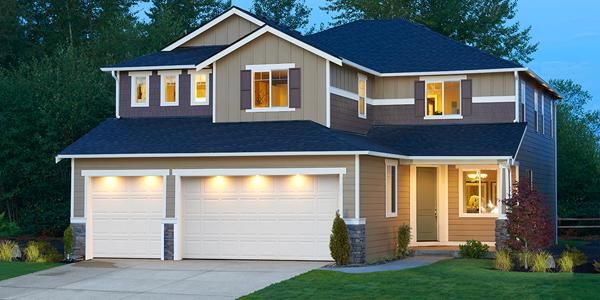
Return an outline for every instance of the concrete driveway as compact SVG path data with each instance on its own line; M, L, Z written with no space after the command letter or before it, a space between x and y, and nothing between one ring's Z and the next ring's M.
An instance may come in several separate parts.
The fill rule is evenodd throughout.
M92 260L63 266L6 280L0 282L0 299L170 299L229 299L236 298L297 275L322 266L327 262L261 261L197 260L171 261L143 260Z

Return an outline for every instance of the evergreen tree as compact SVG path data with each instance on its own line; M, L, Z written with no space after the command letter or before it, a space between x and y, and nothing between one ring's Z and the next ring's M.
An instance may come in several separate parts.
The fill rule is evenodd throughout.
M307 29L311 9L306 5L304 0L254 0L252 7L253 12L258 15L266 18L284 27L294 30Z

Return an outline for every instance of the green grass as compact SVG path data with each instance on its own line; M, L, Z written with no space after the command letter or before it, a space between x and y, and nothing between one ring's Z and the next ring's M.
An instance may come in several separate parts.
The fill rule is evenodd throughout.
M10 278L19 276L39 271L47 269L61 265L60 263L37 263L15 262L0 262L0 280L4 280Z
M503 272L492 269L494 260L453 259L414 269L361 274L348 274L332 271L314 270L258 291L245 297L249 299L349 299L472 299L600 299L600 274L546 273Z

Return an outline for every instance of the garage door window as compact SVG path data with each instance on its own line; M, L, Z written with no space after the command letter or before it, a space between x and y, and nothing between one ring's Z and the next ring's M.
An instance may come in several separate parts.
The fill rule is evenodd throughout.
M386 186L386 217L397 217L397 161L393 160L386 160L386 170L385 174Z

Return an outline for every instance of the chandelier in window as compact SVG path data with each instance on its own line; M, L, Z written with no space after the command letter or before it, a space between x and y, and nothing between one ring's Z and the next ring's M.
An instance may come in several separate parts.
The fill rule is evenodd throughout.
M467 177L472 181L478 181L482 179L486 179L488 176L489 175L485 173L481 173L480 171L475 172L477 173L473 173L467 174Z

